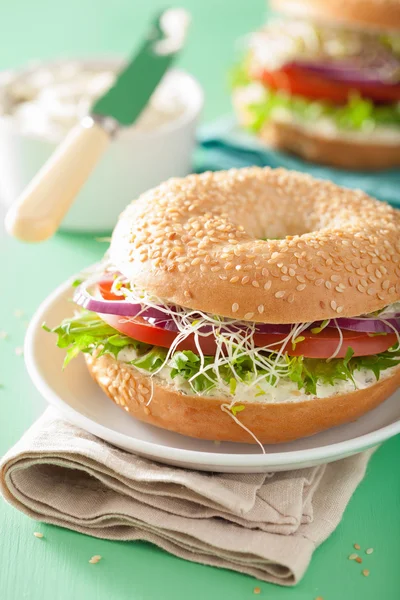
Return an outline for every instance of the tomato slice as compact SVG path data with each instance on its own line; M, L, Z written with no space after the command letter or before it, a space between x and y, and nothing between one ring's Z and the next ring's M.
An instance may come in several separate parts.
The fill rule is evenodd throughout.
M290 342L286 348L287 353L292 356L304 356L308 358L318 358L325 359L331 357L335 352L338 346L340 340L337 328L331 327L327 327L317 334L314 334L310 331L302 332L297 338L302 340L297 342L294 347ZM336 358L345 358L348 348L352 348L355 356L364 356L373 355L385 351L396 343L397 337L395 333L386 335L372 336L364 332L358 332L346 330L342 330L343 340ZM254 339L256 346L262 345L264 335L255 334Z
M105 280L98 283L98 287L101 294L104 300L117 301L125 300L123 296L119 296L111 292L111 288L114 282L109 280Z
M297 95L316 100L327 100L336 103L343 104L347 102L350 94L356 91L362 96L376 102L392 103L400 100L400 84L386 84L358 83L356 86L347 82L330 79L321 75L311 72L304 68L292 65L288 65L278 70L272 71L260 70L252 74L254 78L260 80L272 89L283 90L288 92L292 95Z
M164 329L151 324L141 317L133 318L105 314L101 314L100 317L113 328L127 336L139 341L152 345L168 348L172 345L178 334L175 332ZM205 355L215 355L216 351L216 345L214 337L210 335L206 337L200 338L200 347ZM193 334L180 343L177 347L178 350L190 350L197 354L198 351Z
M177 333L150 324L142 318L131 319L114 315L101 314L101 318L116 330L138 341L153 345L169 348L177 337ZM292 343L288 343L284 350L291 356L305 356L309 358L319 358L326 359L333 355L339 343L339 335L337 329L328 327L318 334L313 334L309 332L300 333L299 341L293 347ZM342 330L343 342L337 357L342 359L350 346L353 350L355 356L362 356L373 355L385 351L396 343L397 338L395 334L372 337L365 333ZM254 341L257 347L271 346L271 350L278 350L281 342L286 338L284 334L255 334ZM216 344L213 336L199 337L200 347L205 355L214 355L216 351ZM190 350L197 353L198 351L193 334L180 343L177 348L181 350Z

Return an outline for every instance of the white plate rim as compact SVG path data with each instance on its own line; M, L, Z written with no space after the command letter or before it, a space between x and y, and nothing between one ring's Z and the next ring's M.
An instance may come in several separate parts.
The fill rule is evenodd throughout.
M74 276L59 286L41 303L30 322L26 334L24 348L25 362L29 376L37 389L48 403L57 408L73 422L77 423L77 419L87 425L86 429L99 437L116 445L114 439L116 434L121 440L121 445L127 444L140 454L155 456L161 456L167 460L179 463L196 463L200 466L204 466L248 468L266 468L270 466L276 466L283 467L287 464L293 465L311 462L315 463L324 461L328 462L336 457L341 457L353 454L377 445L395 435L400 433L400 420L379 429L351 439L315 448L283 452L244 454L204 452L179 448L173 448L152 442L141 440L101 425L72 408L65 402L58 395L46 382L39 371L34 352L35 340L45 319L45 315L52 305L65 295L66 291L71 288Z

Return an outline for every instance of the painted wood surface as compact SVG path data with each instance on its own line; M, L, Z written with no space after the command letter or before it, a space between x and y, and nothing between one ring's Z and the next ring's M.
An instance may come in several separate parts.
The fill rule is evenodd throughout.
M400 596L400 436L386 443L372 459L367 476L351 501L342 523L332 537L318 549L303 581L294 590L258 583L249 577L179 560L145 543L121 543L98 540L54 527L37 524L0 501L0 600L179 600L183 599L242 600L254 598L253 587L261 587L261 598L280 600L311 600L320 596L326 600L398 600ZM43 410L45 404L31 384L24 368L23 358L14 352L22 346L26 323L41 300L68 276L99 258L105 246L91 237L63 233L43 245L27 246L1 236L0 330L9 333L8 338L0 342L0 454L4 453ZM47 0L17 0L1 4L0 33L0 68L20 65L33 58L129 52L153 10L165 6L164 1L112 0L70 0L63 4ZM180 63L194 73L205 87L207 97L205 118L209 119L230 110L226 72L234 59L235 40L260 23L264 10L263 0L180 0L179 4L190 8L194 19L190 44ZM374 547L374 554L364 557L362 566L347 559L356 542L364 548ZM89 564L89 560L96 553L104 558L97 564ZM361 574L362 567L371 570L368 579ZM35 530L44 533L42 540L33 536Z

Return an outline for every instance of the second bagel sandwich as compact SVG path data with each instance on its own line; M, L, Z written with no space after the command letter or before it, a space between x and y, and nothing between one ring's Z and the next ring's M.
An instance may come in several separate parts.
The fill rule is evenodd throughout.
M400 166L400 3L393 1L367 0L273 0L272 5L279 13L262 28L249 37L248 51L236 71L234 79L233 101L240 123L251 130L267 145L297 154L310 161L348 169L376 170Z
M248 168L172 179L141 196L124 211L114 231L105 260L90 270L75 291L76 314L51 330L58 334L58 345L67 349L66 363L82 351L91 374L111 399L132 417L166 429L197 438L263 444L294 440L355 419L384 401L400 384L400 212L357 191L351 191L304 175L279 169Z

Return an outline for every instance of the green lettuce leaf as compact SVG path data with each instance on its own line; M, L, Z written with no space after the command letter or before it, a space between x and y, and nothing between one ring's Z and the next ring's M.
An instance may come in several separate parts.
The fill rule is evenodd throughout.
M167 349L159 347L153 347L142 356L130 362L131 364L140 369L147 371L151 373L155 371L161 367L164 363L166 359L167 355Z
M58 334L57 347L66 349L67 351L63 366L64 369L71 360L77 356L80 352L92 354L94 350L100 348L100 355L108 353L117 358L121 349L131 345L139 352L147 352L151 346L135 340L120 333L100 319L98 315L89 311L82 311L79 315L65 320L57 327L50 329L43 323L43 327L46 331Z
M141 370L151 373L155 372L165 364L167 357L167 349L148 345L121 334L104 322L94 313L84 311L73 318L64 320L59 326L51 330L44 325L45 330L57 334L57 346L67 350L64 367L81 352L90 353L98 349L99 355L110 354L118 359L120 350L128 346L135 348L139 356L129 363ZM364 368L372 371L378 381L382 371L400 364L400 349L392 349L374 356L354 357L353 349L349 348L344 358L327 360L286 356L286 378L296 383L299 390L303 390L308 394L316 394L318 383L333 385L338 381L354 381L353 372ZM198 355L191 351L175 351L165 366L170 369L170 378L180 377L189 382L195 392L204 393L216 387L220 378L235 394L238 381L246 384L264 375L271 386L277 381L270 373L256 368L250 356L241 356L229 364L220 366L217 374L213 369L203 370L213 364L214 356L204 356L202 361ZM262 388L258 387L259 395L265 394Z

